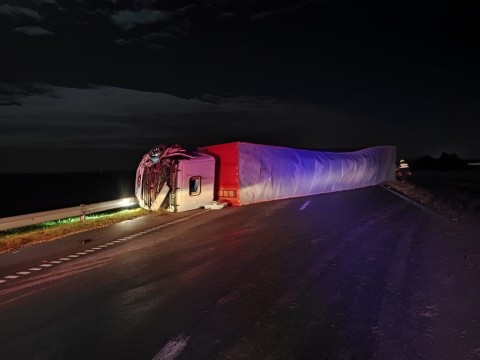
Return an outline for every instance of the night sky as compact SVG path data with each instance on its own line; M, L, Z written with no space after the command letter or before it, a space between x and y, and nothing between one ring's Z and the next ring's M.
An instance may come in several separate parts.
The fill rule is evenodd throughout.
M0 5L1 73L0 84L0 172L104 171L135 168L144 153L154 145L178 143L188 148L237 140L309 149L344 151L379 145L396 145L398 158L412 158L427 155L437 157L444 152L466 159L480 158L479 132L480 100L480 4L457 1L374 1L334 0L314 1L218 0L214 1L150 0L127 1L117 0L1 0Z

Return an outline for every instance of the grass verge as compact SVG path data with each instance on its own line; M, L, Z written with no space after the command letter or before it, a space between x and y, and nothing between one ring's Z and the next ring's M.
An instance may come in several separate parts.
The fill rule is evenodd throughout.
M480 221L478 210L480 206L470 195L450 187L445 187L441 188L418 184L411 182L403 182L395 180L385 183L385 185L427 208L436 212L447 216L453 220L478 224Z
M52 240L72 234L80 232L108 226L120 222L151 214L153 212L140 208L132 208L134 209L116 210L87 215L85 221L81 221L80 217L76 217L53 221L43 223L15 229L0 231L0 253L16 250L21 247Z

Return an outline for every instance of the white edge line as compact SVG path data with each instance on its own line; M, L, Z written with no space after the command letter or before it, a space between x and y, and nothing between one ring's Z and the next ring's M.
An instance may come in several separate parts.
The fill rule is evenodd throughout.
M386 190L398 196L408 202L421 209L429 212L432 212L423 205L417 202L398 192L385 185L384 186L380 186L382 187Z

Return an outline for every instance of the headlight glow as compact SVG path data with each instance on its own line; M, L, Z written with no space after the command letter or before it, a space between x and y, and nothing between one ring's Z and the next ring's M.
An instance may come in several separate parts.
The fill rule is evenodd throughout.
M126 199L121 199L119 203L120 206L123 207L127 207L135 204L135 201L133 199L129 198L124 198Z

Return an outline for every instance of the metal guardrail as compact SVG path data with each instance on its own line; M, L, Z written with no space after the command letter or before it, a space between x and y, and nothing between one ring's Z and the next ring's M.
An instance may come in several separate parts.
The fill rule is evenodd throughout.
M86 205L83 204L79 206L47 211L9 217L4 218L0 218L0 230L6 230L52 221L73 217L80 217L83 221L86 215L118 208L128 207L138 204L137 200L134 196L130 198L127 198L103 202Z

